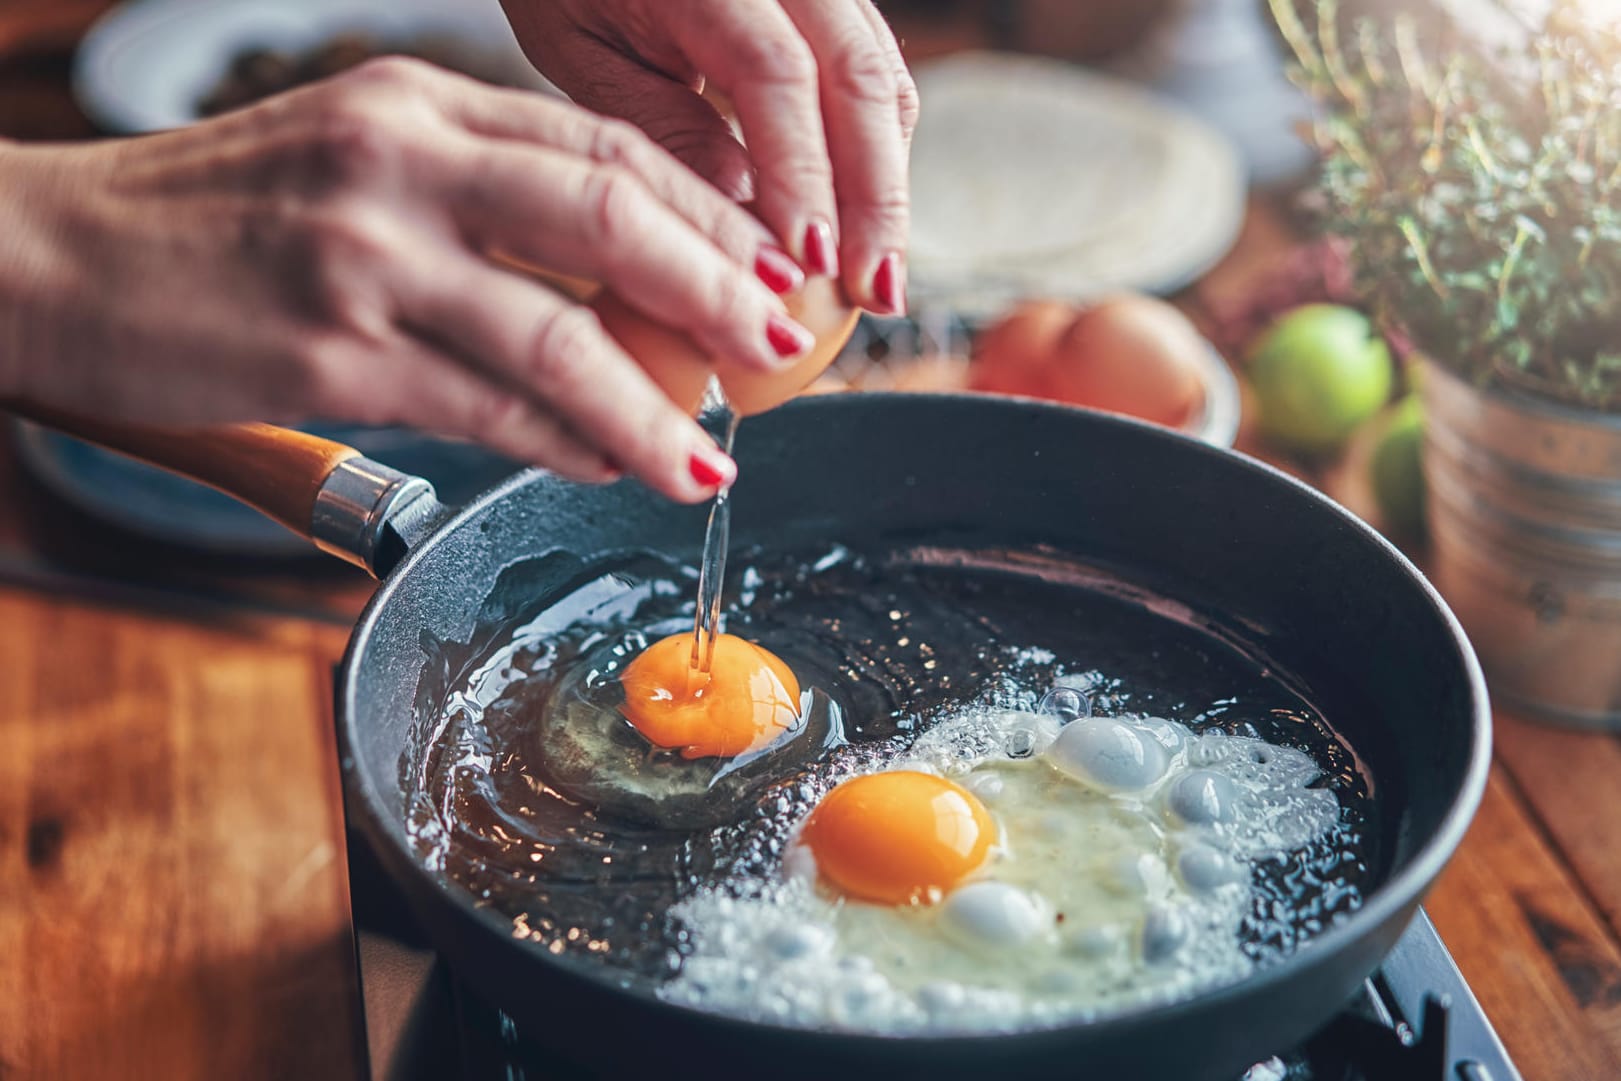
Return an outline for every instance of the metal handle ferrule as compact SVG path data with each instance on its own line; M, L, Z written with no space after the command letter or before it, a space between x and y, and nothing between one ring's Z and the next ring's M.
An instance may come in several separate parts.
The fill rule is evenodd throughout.
M360 566L376 577L385 575L405 552L398 533L390 527L402 517L423 518L417 511L440 509L434 487L425 479L400 472L359 455L339 463L328 475L316 497L311 522L311 537L320 549Z

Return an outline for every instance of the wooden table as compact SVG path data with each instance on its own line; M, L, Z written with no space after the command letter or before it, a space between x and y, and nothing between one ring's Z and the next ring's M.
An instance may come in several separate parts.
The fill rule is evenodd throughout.
M10 458L0 453L0 1076L4 1081L117 1078L350 1080L360 1075L358 1008L330 710L331 668L368 586L346 574L247 574L159 559L92 531L22 483ZM1427 903L1445 940L1527 1078L1602 1081L1621 1077L1621 751L1613 737L1539 728L1499 713L1496 767L1474 828ZM75 133L59 86L64 33L20 64L0 62L0 130ZM1199 288L1230 291L1277 244L1276 221L1258 213L1236 253ZM0 49L6 45L4 14L22 7L0 0ZM17 100L41 102L39 109L7 109Z

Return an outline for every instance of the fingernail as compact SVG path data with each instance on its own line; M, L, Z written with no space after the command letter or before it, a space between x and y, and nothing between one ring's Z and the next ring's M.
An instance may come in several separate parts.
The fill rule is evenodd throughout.
M736 465L729 457L716 450L700 450L692 453L689 462L689 471L694 480L700 485L707 488L728 487L735 481L737 473Z
M786 252L771 246L764 246L759 250L754 265L754 270L758 278L776 294L783 295L799 289L804 284L805 275L798 265Z
M782 314L774 313L768 319L766 334L769 343L778 356L784 358L796 357L809 351L815 343L814 336L805 328Z
M805 262L808 270L813 273L829 276L837 275L838 266L837 256L831 228L827 222L816 218L807 227L804 239Z
M873 298L882 311L895 315L904 315L906 310L905 271L898 252L890 252L881 259L874 273L872 281Z

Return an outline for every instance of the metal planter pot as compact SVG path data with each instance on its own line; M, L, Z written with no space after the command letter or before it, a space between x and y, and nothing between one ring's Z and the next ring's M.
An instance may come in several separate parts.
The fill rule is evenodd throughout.
M1473 640L1496 699L1539 718L1583 726L1621 729L1621 415L1578 410L1512 392L1479 390L1433 363L1426 363L1422 387L1426 416L1424 455L1433 556L1432 577Z

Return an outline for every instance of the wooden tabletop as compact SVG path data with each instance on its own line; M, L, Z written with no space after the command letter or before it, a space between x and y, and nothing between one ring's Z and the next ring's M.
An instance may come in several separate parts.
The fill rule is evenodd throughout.
M101 533L22 481L10 456L0 452L0 1076L4 1081L119 1078L352 1080L360 1075L357 996L330 710L332 667L368 585L343 571L251 572L158 555ZM1494 773L1475 826L1427 902L1435 923L1527 1079L1621 1079L1621 750L1614 737L1538 727L1499 713ZM65 31L17 58L0 57L0 132L76 134L59 86ZM1238 251L1199 288L1229 291L1277 241L1276 222L1255 214ZM21 6L0 0L0 49L7 48L5 13Z

